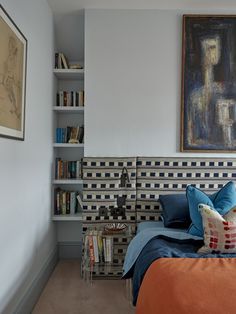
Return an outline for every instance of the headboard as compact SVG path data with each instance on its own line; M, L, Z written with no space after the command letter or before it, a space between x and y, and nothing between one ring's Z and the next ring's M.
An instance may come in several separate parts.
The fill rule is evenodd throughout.
M114 221L113 217L110 214L112 208L116 207L117 199L118 196L127 195L126 204L126 211L125 216L118 216L116 220L118 220L129 225L132 230L135 231L136 221L136 158L132 157L120 158L99 158L93 157L89 158L87 157L83 159L83 231L90 227L106 224ZM120 178L123 167L127 168L129 175L129 181L125 189L120 187ZM102 205L108 208L108 216L99 215L99 209Z
M137 222L148 220L158 220L161 212L161 206L158 200L160 194L170 194L185 193L186 186L190 184L194 185L207 193L212 193L229 181L234 181L236 178L236 159L210 158L170 157L137 157L137 180L136 189L137 193L136 214Z
M161 206L158 200L160 194L171 194L184 193L187 185L192 184L201 189L207 193L212 193L229 181L234 181L236 178L236 159L228 158L164 157L131 157L119 158L111 157L107 158L99 157L85 157L83 161L83 178L84 182L83 191L83 227L85 231L89 225L114 221L110 214L110 210L108 217L103 217L98 215L100 206L105 206L110 209L116 206L117 195L121 196L124 192L120 185L120 177L122 168L127 167L130 179L124 193L127 194L126 213L126 217L118 217L118 219L131 225L134 230L136 222L152 220L158 220L161 212Z

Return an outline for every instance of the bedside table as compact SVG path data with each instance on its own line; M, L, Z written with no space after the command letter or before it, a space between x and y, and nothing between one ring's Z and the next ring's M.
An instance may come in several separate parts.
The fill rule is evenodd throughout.
M99 230L95 229L88 229L83 237L83 251L81 267L81 272L84 279L88 281L92 282L93 279L104 279L108 278L117 279L121 278L122 274L122 269L127 248L129 243L134 235L130 230L129 225L126 230L120 233L111 232L107 233L104 229Z

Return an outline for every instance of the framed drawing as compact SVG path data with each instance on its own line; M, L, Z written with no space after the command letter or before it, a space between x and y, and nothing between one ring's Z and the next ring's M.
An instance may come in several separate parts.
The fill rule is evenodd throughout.
M19 140L24 140L25 118L25 99L26 77L27 40L0 4L0 84L0 136L18 139Z
M183 15L182 67L181 120L181 151L210 152L236 152L236 15Z

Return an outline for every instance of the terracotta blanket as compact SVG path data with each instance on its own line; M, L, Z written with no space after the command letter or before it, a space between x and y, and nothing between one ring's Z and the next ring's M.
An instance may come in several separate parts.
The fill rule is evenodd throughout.
M146 273L139 291L138 299L136 309L136 314L236 314L236 258L200 258L196 259L192 258L160 258L151 264Z

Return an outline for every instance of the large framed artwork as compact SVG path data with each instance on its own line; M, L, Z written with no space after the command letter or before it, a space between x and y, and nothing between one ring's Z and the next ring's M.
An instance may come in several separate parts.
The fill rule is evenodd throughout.
M26 77L27 40L0 4L0 136L18 139L19 140L24 140L25 120L25 99Z
M210 152L236 152L236 15L183 15L182 69L181 122L181 151Z

